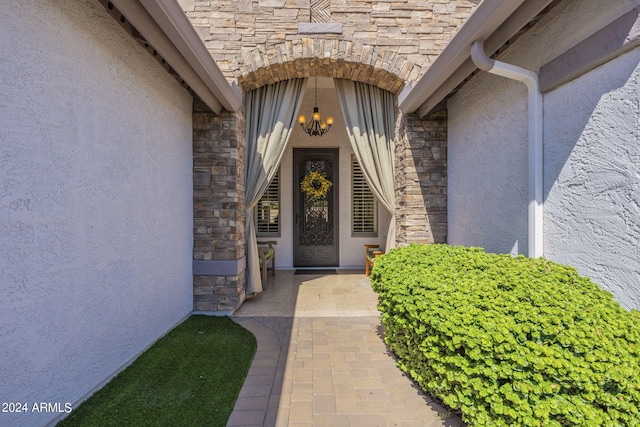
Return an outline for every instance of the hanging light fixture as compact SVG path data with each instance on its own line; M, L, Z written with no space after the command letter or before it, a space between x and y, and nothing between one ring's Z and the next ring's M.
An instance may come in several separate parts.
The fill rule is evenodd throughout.
M321 136L328 132L332 125L334 121L333 117L327 117L326 122L321 121L321 114L317 106L317 75L315 78L315 102L314 111L312 116L312 120L308 123L306 121L306 117L303 115L299 115L298 120L305 132L311 136Z

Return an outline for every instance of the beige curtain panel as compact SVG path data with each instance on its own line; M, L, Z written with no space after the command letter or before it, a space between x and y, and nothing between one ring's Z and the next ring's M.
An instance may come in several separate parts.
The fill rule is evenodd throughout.
M252 91L245 95L245 113L246 137L247 143L245 157L245 187L246 221L245 228L247 261L246 278L246 291L252 293L262 291L257 240L253 214L254 208L276 173L284 152L299 110L307 79L291 79L270 85L266 85Z
M386 252L395 247L395 169L394 165L395 149L394 136L396 109L393 94L377 87L360 82L343 79L334 79L350 141L366 181L377 200L391 215L386 245Z

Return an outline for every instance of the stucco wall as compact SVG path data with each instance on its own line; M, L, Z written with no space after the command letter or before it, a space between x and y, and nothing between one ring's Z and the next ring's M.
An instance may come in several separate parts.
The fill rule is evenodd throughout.
M491 252L518 254L527 252L527 94L524 85L490 75L480 75L466 86L449 102L448 179L448 243L457 245L480 246Z
M573 266L613 293L622 304L628 307L640 308L640 258L639 131L638 49L544 95L544 137L545 257ZM527 101L525 86L481 71L449 101L449 243L481 246L492 252L527 254ZM561 2L531 30L519 39L498 59L537 71L540 67L598 30L629 9L630 1L601 2L593 0Z
M546 119L545 138L545 257L577 267L580 272L606 287L625 307L640 309L640 121L640 48L631 52L546 95L545 108ZM572 111L574 123L567 123L565 113Z
M192 308L192 211L191 96L94 1L61 0L53 2L27 2L16 0L4 2L0 14L0 213L0 401L33 403L75 403L189 313ZM0 414L0 425L21 426L44 425L59 414L57 413Z

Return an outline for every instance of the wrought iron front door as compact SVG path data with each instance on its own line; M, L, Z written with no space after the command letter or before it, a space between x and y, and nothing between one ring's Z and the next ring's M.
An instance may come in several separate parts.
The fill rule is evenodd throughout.
M339 262L338 243L337 199L338 189L338 149L294 149L294 265L301 267L337 266Z

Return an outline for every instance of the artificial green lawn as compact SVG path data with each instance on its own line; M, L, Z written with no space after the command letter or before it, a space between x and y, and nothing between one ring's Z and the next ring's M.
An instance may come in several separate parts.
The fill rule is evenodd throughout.
M225 426L232 410L255 353L257 344L254 336L228 318L195 315L190 317L159 340L128 367L94 395L69 414L58 426L196 426Z

